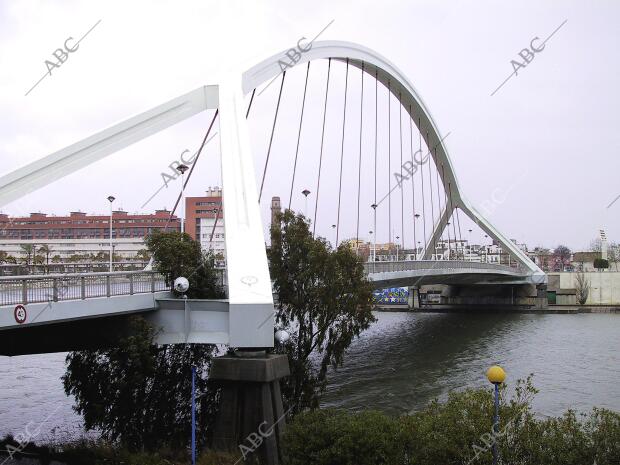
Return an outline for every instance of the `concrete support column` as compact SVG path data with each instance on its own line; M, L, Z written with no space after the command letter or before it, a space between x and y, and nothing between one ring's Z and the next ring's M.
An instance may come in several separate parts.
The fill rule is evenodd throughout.
M420 303L419 286L410 286L408 289L408 306L409 310L419 310L421 307Z
M287 355L266 354L262 352L240 352L235 356L228 355L215 358L212 363L209 378L217 383L221 388L219 411L216 420L213 443L215 449L239 453L240 458L244 459L250 455L257 455L261 464L276 465L280 464L279 449L280 439L285 427L285 413L283 409L279 379L290 375Z
M536 285L537 294L536 297L536 302L535 309L544 309L548 308L547 286L546 284Z

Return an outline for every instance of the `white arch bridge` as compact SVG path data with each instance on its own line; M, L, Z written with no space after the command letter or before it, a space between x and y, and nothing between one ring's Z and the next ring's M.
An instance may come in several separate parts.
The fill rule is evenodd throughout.
M406 76L385 58L361 45L343 42L316 42L301 54L294 66L282 73L280 62L286 54L277 54L243 72L229 74L218 83L202 86L40 159L0 178L0 207L200 112L213 112L213 120L205 136L206 142L214 122L218 118L225 226L228 300L190 303L171 298L157 274L148 272L36 277L0 278L0 335L0 353L10 354L60 350L81 345L68 342L80 339L86 345L95 335L118 330L118 319L129 313L146 312L161 329L160 342L228 343L236 347L273 347L274 305L265 246L265 225L261 217L263 194L290 190L288 205L291 209L294 191L308 181L315 192L313 213L304 212L312 221L314 234L335 234L335 246L346 232L360 253L360 229L369 226L375 242L381 230L389 244L413 250L409 261L367 263L367 272L377 287L441 284L456 286L522 286L533 297L546 282L546 276L515 244L494 227L466 199L458 183L443 137L426 106ZM262 169L254 170L258 159L251 143L252 108L279 89ZM462 231L475 228L502 248L508 262L501 264L466 261ZM285 80L296 72L305 74L301 104L286 116ZM292 120L296 127L296 147L280 148L278 129ZM273 160L279 153L288 153L286 160L292 167L292 175L273 174ZM23 304L28 318L20 323L13 307ZM318 167L310 179L304 179L303 163ZM312 114L318 115L316 137L309 136ZM336 183L325 179L327 169L339 175ZM58 291L58 282L70 280L63 294ZM281 82L262 96L269 84L278 78ZM321 144L311 150L300 141Z

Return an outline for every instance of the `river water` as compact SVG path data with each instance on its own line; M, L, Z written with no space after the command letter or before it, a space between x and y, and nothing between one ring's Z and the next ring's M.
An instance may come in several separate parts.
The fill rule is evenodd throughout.
M445 398L450 391L470 387L489 386L484 372L491 364L500 364L506 369L509 386L517 379L534 372L534 385L541 390L534 402L535 411L543 415L559 415L569 408L585 412L596 406L620 411L620 314L583 314L573 315L413 313L398 312L394 313L376 313L378 321L350 346L343 368L330 372L330 382L322 405L352 409L375 408L394 414L402 414L419 408L435 397ZM64 372L65 354L56 354L0 358L0 438L8 433L19 434L31 422L30 431L41 429L36 441L61 441L83 435L81 420L72 410L73 399L65 397L60 378Z

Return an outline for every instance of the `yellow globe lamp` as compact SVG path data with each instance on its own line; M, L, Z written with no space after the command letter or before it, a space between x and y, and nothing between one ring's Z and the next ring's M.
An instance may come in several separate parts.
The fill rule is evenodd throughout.
M486 375L489 382L495 384L499 384L503 383L506 377L506 373L500 366L494 365L488 369Z

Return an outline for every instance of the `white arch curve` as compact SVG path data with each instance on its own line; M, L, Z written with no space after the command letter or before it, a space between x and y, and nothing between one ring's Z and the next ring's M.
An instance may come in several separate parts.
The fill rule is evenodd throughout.
M273 302L252 158L245 116L244 95L281 72L278 62L285 54L281 53L257 64L244 73L232 73L215 85L205 85L92 135L78 142L33 162L0 178L0 207L78 170L134 143L208 109L219 109L220 121L220 144L222 156L222 181L225 189L224 206L227 240L229 300L229 330L230 344L239 347L268 347L273 345ZM373 75L376 69L378 79L385 84L390 80L392 92L396 95L401 91L401 99L407 111L410 103L415 122L419 118L427 146L438 148L435 157L436 166L443 164L445 171L440 173L444 186L448 181L454 188L452 195L453 202L495 239L536 278L532 282L546 282L546 276L527 256L497 230L465 200L458 185L445 143L428 110L406 76L387 60L375 52L354 43L326 41L314 43L310 50L301 55L297 65L314 59L331 58L350 61L355 67L365 63L364 70ZM440 235L451 213L447 208L435 227L433 237Z
M298 66L313 60L332 58L341 61L349 60L349 64L364 70L370 76L374 77L376 72L377 79L390 89L395 98L400 96L403 107L410 115L425 141L427 147L435 149L430 151L436 166L445 168L438 172L448 198L450 196L446 187L449 183L451 187L452 209L459 208L485 231L490 236L500 243L509 254L533 274L544 276L542 270L533 262L512 242L483 217L463 195L453 168L445 141L427 106L406 75L388 60L379 54L359 44L341 41L321 41L312 43L312 48L301 54L294 66ZM289 63L291 59L283 52L266 59L248 69L242 76L243 93L247 94L254 89L278 76L282 71L282 62ZM436 224L429 244L434 244L443 231L453 211L446 209ZM433 250L426 248L424 258L429 259Z

